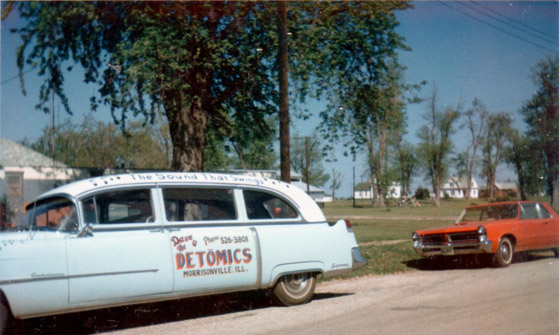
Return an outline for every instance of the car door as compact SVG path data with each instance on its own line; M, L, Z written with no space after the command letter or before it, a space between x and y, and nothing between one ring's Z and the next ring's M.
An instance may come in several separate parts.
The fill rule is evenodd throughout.
M539 218L543 225L540 233L543 247L557 247L559 243L559 219L553 217L553 216L546 208L542 203L538 203L537 207L539 215Z
M172 291L171 254L168 235L162 229L155 190L145 188L107 191L86 197L81 201L84 224L92 224L93 232L85 236L75 236L68 238L68 265L70 276L69 284L70 304L89 305L100 301L141 300L157 294L168 293Z
M542 248L549 244L548 227L549 218L543 217L540 205L534 202L534 203L521 203L520 223L522 226L523 235L520 240L522 249L535 249Z
M235 195L235 190L228 188L162 186L161 191L165 206L166 218L165 226L169 234L173 255L174 291L180 294L189 295L204 293L214 293L257 288L259 284L258 247L258 238L255 234L255 230L243 224L239 220Z
M68 280L66 250L66 238L74 233L71 224L61 224L68 222L78 222L74 202L67 198L55 196L37 201L28 207L27 212L20 223L21 232L4 232L0 244L0 285L10 304L13 314L18 317L48 313L54 310L63 310L67 308L68 300Z

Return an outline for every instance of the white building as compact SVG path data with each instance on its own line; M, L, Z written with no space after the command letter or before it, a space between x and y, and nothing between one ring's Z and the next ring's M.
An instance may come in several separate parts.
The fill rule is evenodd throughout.
M370 200L374 198L374 193L372 183L368 182L363 182L356 185L354 195L355 199L366 199ZM398 198L402 197L402 188L400 184L394 181L389 188L386 197L387 199L394 198Z
M459 178L455 176L451 176L441 187L441 192L440 196L443 197L446 195L451 198L458 199L463 199L467 193L467 182L466 178ZM479 198L479 187L477 183L473 177L471 183L470 199Z

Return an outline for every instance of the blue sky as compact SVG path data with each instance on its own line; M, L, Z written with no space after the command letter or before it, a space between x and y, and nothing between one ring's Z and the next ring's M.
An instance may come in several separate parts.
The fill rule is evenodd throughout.
M520 2L516 1L482 2L414 2L415 8L396 13L401 25L397 30L406 40L412 51L400 51L400 61L408 68L405 74L407 83L428 82L421 95L428 97L436 86L441 107L454 106L461 102L465 108L469 108L476 97L482 100L490 112L509 112L515 116L518 128L523 125L518 113L523 102L531 97L535 89L530 76L531 70L538 61L559 51L559 2ZM2 22L1 39L1 49L0 136L17 141L27 138L33 140L37 139L43 128L51 123L51 116L35 110L40 82L34 70L25 74L27 96L22 95L17 77L18 71L15 60L16 49L19 44L19 37L10 33L9 29L18 23L16 16L12 15ZM89 112L89 97L96 88L82 84L82 78L77 66L71 75L66 78L66 88L77 123ZM343 173L344 186L337 193L342 196L351 196L352 167L356 167L356 180L360 182L365 169L362 157L355 162L338 154L338 163L323 165L329 173L334 168ZM417 141L415 134L420 125L424 124L422 116L426 110L425 104L408 106L408 140L413 143ZM308 122L294 122L292 134L313 135L318 120L314 117ZM464 150L466 134L460 131L454 136L458 151ZM309 102L305 107L317 115L325 105L320 102ZM109 110L102 107L93 115L100 120L110 120ZM503 165L499 179L504 181L515 177ZM57 122L66 120L67 116L61 107L56 114ZM414 185L429 185L419 175Z

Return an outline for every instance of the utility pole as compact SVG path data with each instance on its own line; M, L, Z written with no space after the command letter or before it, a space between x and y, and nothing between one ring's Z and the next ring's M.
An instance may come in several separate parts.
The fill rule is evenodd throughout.
M305 136L305 161L306 159L305 166L306 179L307 189L307 194L311 195L310 194L310 180L309 169L310 161L309 142L309 137L307 136Z
M55 156L55 152L56 154L55 147L55 134L56 130L55 125L55 120L54 101L55 97L54 93L54 89L52 89L51 92L51 106L52 122L51 145L52 163L52 167L55 168L55 161L56 163Z
M286 1L277 1L278 11L277 21L278 26L279 48L278 54L280 102L279 109L280 133L280 166L281 180L287 183L291 183L290 170L290 132L289 128L290 124L288 98L288 57L287 34L287 6Z

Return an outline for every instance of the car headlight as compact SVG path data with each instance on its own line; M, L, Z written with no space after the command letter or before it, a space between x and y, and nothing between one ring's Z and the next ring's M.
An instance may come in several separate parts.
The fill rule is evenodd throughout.
M487 235L486 228L483 226L479 226L477 232L479 237L479 241L482 242L486 242L487 240Z
M419 235L415 232L413 232L412 235L412 240L415 242L419 241Z

